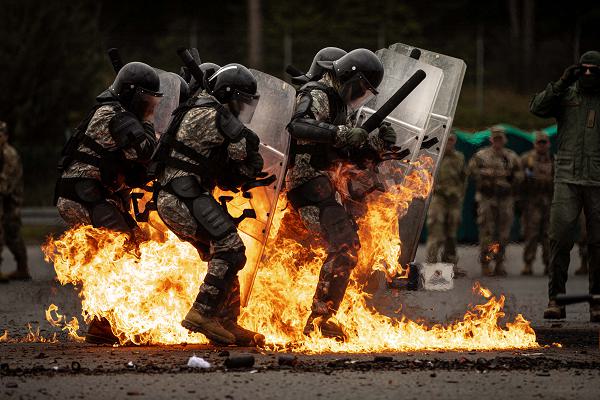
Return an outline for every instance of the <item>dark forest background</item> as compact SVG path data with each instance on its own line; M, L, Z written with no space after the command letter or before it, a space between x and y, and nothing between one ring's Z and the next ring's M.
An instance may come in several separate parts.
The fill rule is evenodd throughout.
M139 60L167 70L178 71L180 63L174 51L180 46L197 47L203 60L219 63L240 62L282 78L288 62L306 70L316 51L325 46L337 46L348 50L362 46L374 50L400 42L465 59L468 68L454 126L477 131L495 123L509 123L524 129L543 127L553 123L532 117L526 108L531 95L556 78L586 50L600 48L600 5L598 1L563 1L507 0L487 1L461 0L433 2L380 0L300 1L283 0L195 1L97 1L73 0L66 2L0 0L0 119L8 121L12 141L21 152L25 168L28 205L49 205L51 201L57 156L65 139L94 101L94 97L111 83L114 75L106 54L107 47L118 47L125 61Z

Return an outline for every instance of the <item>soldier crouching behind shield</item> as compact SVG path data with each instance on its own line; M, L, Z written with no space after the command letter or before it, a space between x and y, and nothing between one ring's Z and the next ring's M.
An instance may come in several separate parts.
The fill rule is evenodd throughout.
M321 270L309 317L304 328L304 334L308 335L318 328L324 336L343 340L346 336L342 327L329 319L337 312L342 301L353 269L356 265L360 246L356 223L336 198L336 190L326 171L332 167L335 159L340 157L338 150L342 148L360 148L366 144L378 150L387 143L391 146L395 141L395 131L387 125L381 128L376 136L369 137L365 129L349 126L348 117L377 93L376 89L383 79L383 65L374 53L365 49L355 49L334 62L318 61L325 70L320 80L307 83L298 90L296 110L288 129L292 137L291 158L293 164L287 176L289 190L287 195L289 201L308 229L323 238L327 244L327 257Z
M160 163L156 196L158 213L165 224L180 238L195 246L203 260L208 261L208 270L194 303L182 323L186 329L204 334L212 342L227 345L234 344L243 346L262 345L265 336L240 327L237 322L240 311L240 287L237 274L246 264L245 248L233 219L211 195L216 186L225 189L233 189L253 180L263 169L263 160L259 152L259 138L242 124L250 121L258 101L257 81L247 68L238 64L229 64L217 70L208 80L206 91L175 111L173 120L158 146L156 160Z
M152 122L154 109L163 94L159 92L160 80L156 71L148 65L140 62L132 62L122 67L112 85L97 97L97 103L64 147L59 165L60 176L57 182L55 197L56 205L61 216L69 226L90 225L128 233L135 239L135 232L140 230L129 213L129 194L131 189L146 184L145 169L157 143ZM113 334L107 319L94 319L90 324L85 340L91 343L115 343L119 341Z

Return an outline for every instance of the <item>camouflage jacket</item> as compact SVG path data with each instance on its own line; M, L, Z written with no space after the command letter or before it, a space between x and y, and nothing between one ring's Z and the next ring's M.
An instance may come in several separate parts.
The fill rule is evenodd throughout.
M521 165L523 170L524 178L522 192L524 195L529 197L538 195L551 197L553 192L553 158L550 153L542 155L538 154L534 149L525 153L521 157Z
M567 88L563 88L557 83L550 83L545 90L535 95L530 105L530 110L533 114L545 118L555 117L558 127L557 136L558 150L555 156L555 182L595 186L600 186L600 93L589 93L582 91L577 83Z
M435 179L434 188L434 193L446 197L462 198L464 194L466 179L465 159L463 154L456 150L451 151L446 151L444 154Z
M14 147L7 143L2 147L2 156L3 160L2 165L2 169L0 173L0 193L5 196L8 195L22 197L23 187L23 169L19 154Z
M288 189L293 189L318 176L326 174L326 170L331 166L321 170L315 168L311 163L311 155L306 153L299 153L295 155L293 165L287 175L287 185ZM310 95L312 99L310 110L310 115L301 116L307 118L311 118L332 124L340 121L331 121L329 98L325 92L316 88L310 91ZM337 131L334 142L331 146L333 150L349 146L348 141L350 131L354 125L351 120L351 116L347 116L343 124L337 126ZM368 138L367 145L378 152L384 151L384 143L377 135L372 133ZM335 87L333 82L327 73L319 82L331 87ZM307 141L298 141L299 145L311 144ZM297 98L297 105L301 97L300 94ZM327 146L327 144L319 144L319 146Z
M227 174L226 164L234 166L239 174L252 179L255 175L255 170L245 163L248 154L246 140L243 136L239 141L229 142L217 127L217 111L211 107L196 107L187 111L175 135L175 139L205 157L208 162L214 163L215 171ZM158 180L162 186L167 185L172 179L185 176L193 176L209 191L213 185L208 182L202 182L202 177L198 174L187 172L171 166L167 163ZM202 167L201 162L179 153L171 149L170 156L188 163Z
M108 152L121 152L118 156L119 160L127 161L132 163L149 161L156 143L153 128L150 123L144 123L146 135L144 140L138 147L140 151L130 147L119 149L110 131L109 126L111 119L119 113L127 111L121 105L116 102L100 106L95 112L88 125L84 134L92 139L101 146ZM102 180L101 170L96 166L85 163L74 159L67 167L63 173L61 178L88 178ZM127 172L122 166L117 172L116 180L110 189L116 192L120 190L128 189L124 177ZM82 143L78 143L77 150L95 157L101 156Z
M468 166L468 175L475 181L477 194L478 197L505 197L513 195L519 187L523 180L523 176L518 155L511 150L504 148L498 153L490 146L478 151L470 160Z

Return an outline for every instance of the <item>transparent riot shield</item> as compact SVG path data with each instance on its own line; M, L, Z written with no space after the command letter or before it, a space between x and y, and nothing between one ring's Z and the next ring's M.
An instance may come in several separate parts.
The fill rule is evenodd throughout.
M406 171L409 164L405 161L414 161L418 156L419 150L443 77L443 73L440 69L403 55L388 49L383 49L376 52L384 66L384 77L378 88L379 94L370 102L359 110L356 119L358 125L360 125L393 96L400 87L419 69L426 73L426 77L410 94L385 120L391 124L397 134L394 152L387 155L396 160L386 161L379 166L381 183L388 187L402 182L405 174L398 174L399 170Z
M157 137L166 131L171 120L172 112L178 107L179 103L180 80L177 74L165 71L159 69L155 69L159 76L160 80L160 90L163 94L154 112L154 126Z
M246 125L260 137L260 152L264 160L263 172L275 177L267 181L268 185L259 186L249 190L250 196L239 193L233 194L228 192L223 194L233 197L227 204L229 213L234 217L242 215L245 210L253 209L256 214L256 218L244 218L238 227L246 248L247 264L240 273L241 295L241 301L243 306L247 305L254 281L268 237L272 219L284 178L290 142L290 138L286 128L293 114L295 103L295 89L287 83L274 77L257 70L251 70L258 82L258 91L260 98L251 122Z
M451 131L455 112L459 97L467 64L463 60L426 50L418 49L422 52L419 61L436 67L443 71L444 78L427 125L423 139L416 156L421 157L429 157L432 161L432 174L434 179L441 161L448 135ZM401 257L400 261L401 265L406 265L414 260L419 240L431 197L431 193L427 199L414 199L406 213L400 221L400 236L403 244ZM397 43L391 46L389 50L408 56L415 47L401 43Z

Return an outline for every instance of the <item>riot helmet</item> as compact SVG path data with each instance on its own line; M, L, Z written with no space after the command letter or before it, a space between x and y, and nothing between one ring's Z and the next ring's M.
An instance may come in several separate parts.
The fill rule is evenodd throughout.
M137 62L132 62L123 66L119 71L113 83L109 88L109 92L116 97L127 110L132 112L139 118L143 120L149 119L152 115L163 94L160 91L160 80L158 74L155 69L145 63Z
M384 73L384 68L382 62L374 53L369 50L360 48L353 50L332 63L331 67L325 65L324 67L331 70L334 78L339 85L339 94L349 109L355 111L367 102L378 93L376 89L382 81Z
M333 61L335 61L348 53L344 50L336 47L325 47L317 52L313 60L309 70L306 74L294 77L292 77L292 83L301 85L311 81L315 81L320 80L326 70L331 68Z
M203 74L203 82L199 83L197 82L195 77L192 76L189 85L192 94L194 94L199 90L206 90L209 78L221 67L214 63L208 62L204 62L206 63L199 64L199 68Z
M251 120L259 100L259 95L257 92L257 83L256 79L248 69L240 64L232 63L219 68L208 80L207 91L218 100L221 104L228 105L230 111L243 123L249 123Z

